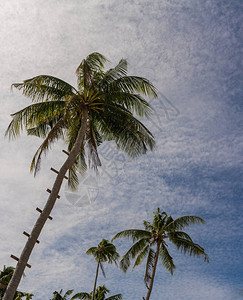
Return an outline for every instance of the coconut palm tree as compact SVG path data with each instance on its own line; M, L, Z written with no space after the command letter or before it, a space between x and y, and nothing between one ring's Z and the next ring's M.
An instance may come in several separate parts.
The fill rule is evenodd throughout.
M115 246L107 240L103 239L98 245L97 247L91 247L91 248L87 250L86 254L90 255L92 254L97 262L97 266L94 284L92 300L96 299L95 298L95 294L97 281L98 276L99 268L100 267L103 273L103 274L105 278L105 274L102 262L114 263L113 262L116 264L118 259L119 259L119 255L117 251Z
M1 271L0 272L0 300L3 299L4 294L8 284L12 277L14 272L14 267L11 266L9 267L4 266L3 270ZM26 300L28 300L32 299L33 295L33 294L26 293L18 291L15 292L14 298L15 300L19 300L23 299L24 296Z
M97 168L101 163L98 156L97 147L104 141L115 141L117 147L132 157L146 153L148 149L153 149L155 142L151 133L134 115L141 117L148 117L152 111L150 105L142 96L157 97L156 89L149 80L141 77L127 75L127 61L123 59L115 67L104 72L104 63L108 60L102 55L95 52L84 58L76 70L77 80L77 89L63 80L52 76L42 75L26 80L22 83L16 83L11 85L19 90L26 96L32 99L32 104L13 114L13 118L6 132L10 139L19 135L23 129L28 133L45 139L35 154L31 164L31 169L36 174L40 167L41 157L57 139L64 139L68 146L69 155L59 171L46 204L35 225L28 239L17 264L15 271L6 291L4 300L12 300L14 294L20 281L21 277L37 239L55 203L64 178L67 171L69 172L69 185L74 189L78 183L77 170L84 171L87 165L85 158L87 154L90 167Z
M174 262L168 251L168 247L167 240L176 246L178 250L180 250L185 254L196 256L202 256L207 263L209 261L208 256L202 247L192 241L191 237L181 229L187 226L200 223L204 224L205 222L202 218L195 216L186 216L180 217L174 220L171 216L168 216L165 212L161 212L159 208L153 214L153 222L144 221L145 230L135 229L125 230L118 233L114 236L112 240L119 238L128 238L135 242L129 250L125 254L120 262L121 269L125 272L127 271L131 263L131 259L136 259L133 268L142 263L146 256L147 258L146 267L144 280L148 291L147 290L146 300L149 300L152 291L154 280L158 260L159 258L162 264L172 275L175 268Z
M94 299L97 300L122 300L122 294L118 294L111 296L107 298L106 299L106 294L110 292L104 285L102 286L97 287L95 291L95 295ZM79 293L80 297L79 299L85 300L89 300L93 299L93 292L89 293L83 292L84 293Z

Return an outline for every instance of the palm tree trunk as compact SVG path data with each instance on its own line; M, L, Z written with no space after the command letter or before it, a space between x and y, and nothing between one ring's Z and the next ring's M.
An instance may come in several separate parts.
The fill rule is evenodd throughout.
M156 252L153 265L152 269L151 278L149 284L148 291L146 296L146 300L149 300L150 298L150 297L152 290L155 274L158 260L159 255L160 245L162 243L158 242L157 241L157 245Z
M98 276L98 272L100 263L100 258L97 265L97 266L95 278L93 291L92 300L96 299L95 298L95 293L97 281Z
M84 139L87 127L88 111L86 107L84 107L83 110L81 125L76 141L68 157L60 169L53 186L51 193L45 206L42 212L36 222L22 252L11 280L8 285L6 291L4 295L3 300L12 300L16 291L24 271L26 265L33 249L38 238L44 225L54 206L63 181L65 175L68 170L73 164L79 152Z

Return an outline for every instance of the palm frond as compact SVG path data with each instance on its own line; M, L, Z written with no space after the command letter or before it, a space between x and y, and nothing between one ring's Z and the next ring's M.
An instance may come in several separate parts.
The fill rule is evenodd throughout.
M136 94L137 93L145 95L145 96L157 98L158 97L157 93L158 93L156 88L153 85L148 79L136 76L125 76L123 77L118 79L114 81L110 84L110 91L113 91L120 90L124 92Z
M183 228L192 224L203 224L207 223L201 218L196 216L183 216L181 217L180 217L171 222L165 227L165 231L169 232L171 231L175 231L183 229Z
M155 251L151 248L150 247L149 251L146 264L145 275L144 280L145 284L148 284L149 283L151 278L151 274L153 266L155 255Z
M177 231L175 232L168 232L167 235L170 241L171 240L172 240L176 238L182 238L192 242L192 240L190 236L185 232L181 231Z
M102 91L106 91L110 83L126 75L127 73L127 62L125 59L121 59L119 63L115 67L110 69L107 71L105 73L102 79L99 84L99 86Z
M78 293L74 295L71 299L72 300L78 299L85 300L90 300L91 299L89 294L85 292L80 292L82 293Z
M49 102L37 103L28 106L21 110L11 115L13 119L10 123L5 133L5 136L9 136L9 139L13 139L17 137L23 129L29 129L42 123L46 123L46 126L60 118L60 116L64 113L65 105L65 101L57 101L53 102L51 101L47 101Z
M134 244L132 246L125 254L120 262L120 267L124 273L125 272L126 272L131 264L131 259L134 259L144 248L149 242L149 239L143 238L142 238Z
M64 295L65 300L66 298L66 297L72 294L73 292L73 288L72 290L68 290Z
M109 61L107 59L107 58L103 55L97 52L93 52L86 57L86 61L90 67L91 68L94 70L99 70L104 68L104 64Z
M89 167L92 168L97 171L97 167L102 165L98 154L96 140L95 131L94 133L93 127L91 123L93 121L89 121L87 126L86 141L87 146L88 150L88 155Z
M122 300L122 294L117 294L112 296L111 296L107 298L104 299L108 300Z
M102 69L104 68L104 64L107 60L103 55L98 53L99 52L95 52L93 53L86 57L88 58L82 60L76 71L77 79L77 83L79 91L84 91L82 90L88 89L92 86L94 86L94 81L97 76L97 72L102 74L103 76Z
M152 238L152 234L148 231L147 230L129 229L130 230L125 230L118 233L112 238L112 241L118 238L127 238L132 240L133 242L138 240L141 239L148 238L146 239Z
M106 277L106 276L103 264L101 263L103 262L100 262L100 266L102 273L104 277L105 279Z
M15 83L11 85L21 91L26 96L37 102L51 100L55 101L56 100L65 99L67 95L73 95L77 92L75 88L66 82L58 78L51 76L45 75L41 75L30 79L24 80L23 83Z
M153 232L155 228L153 226L151 223L145 220L143 222L146 232L147 231Z
M76 159L75 163L71 166L68 172L68 186L71 190L75 191L78 187L79 181L78 172L83 177L87 169L87 167L85 159L85 151L82 146L80 153Z
M136 266L141 264L143 260L146 256L148 253L150 249L150 245L148 244L146 244L144 248L138 253L137 257L133 266L134 269Z
M204 261L209 262L209 258L207 254L205 252L203 248L199 245L194 243L194 242L187 239L175 236L173 239L170 239L171 241L177 248L179 250L185 254L189 254L191 256L195 256L199 257L202 256L204 257Z
M30 171L32 172L34 169L34 177L40 169L41 157L43 153L45 154L50 147L50 145L54 143L60 136L63 136L63 127L64 123L65 123L63 119L60 119L51 130L44 141L38 149L33 158L31 164Z
M89 248L86 252L87 255L94 255L96 253L97 249L97 247L93 247Z
M113 106L106 105L106 107L102 115L97 115L97 121L99 122L97 128L103 140L114 140L118 148L122 150L130 157L134 158L146 153L148 149L153 150L155 143L154 138L152 134L142 123L121 107L113 105Z
M152 108L148 102L140 95L138 94L134 94L126 92L118 91L116 91L111 93L111 92L107 94L106 99L107 103L116 103L120 105L125 107L129 112L133 113L135 112L138 116L142 117L146 117L149 118L152 114Z
M173 272L176 267L174 264L173 259L170 255L165 245L162 242L159 252L159 257L161 261L163 266L173 275Z

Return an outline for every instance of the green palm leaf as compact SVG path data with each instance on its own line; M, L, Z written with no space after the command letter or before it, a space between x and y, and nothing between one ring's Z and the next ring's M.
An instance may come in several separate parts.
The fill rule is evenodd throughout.
M165 229L167 232L180 230L187 226L191 225L192 224L203 224L207 223L201 218L196 216L185 216L175 219L174 221L169 223L165 228Z
M149 282L151 278L151 274L153 266L153 264L155 256L155 251L151 248L150 247L148 254L146 265L144 281L145 281L145 284L149 283Z
M118 79L112 82L111 86L110 84L110 89L111 91L122 90L123 92L135 94L138 93L144 94L145 96L157 98L157 89L153 86L151 82L145 78L140 77L136 76L125 76L123 77Z
M65 99L69 95L75 95L77 92L75 88L66 82L58 78L51 76L45 75L42 75L26 80L22 83L15 83L11 85L21 91L26 96L32 99L32 101L40 102L41 101L51 100L55 101L56 100L60 101L60 99Z
M159 257L161 261L163 266L173 275L173 272L175 268L176 268L174 264L173 259L170 255L165 245L162 242L159 252Z
M41 157L43 153L45 154L48 149L49 149L51 144L55 142L61 136L63 136L63 127L65 123L63 119L60 119L51 130L44 141L38 149L33 158L32 161L30 170L33 171L34 169L34 175L36 175L36 174L39 170L40 169Z
M129 230L125 230L118 233L112 238L112 241L118 238L127 238L132 240L133 242L143 238L151 238L152 236L150 232L146 230L130 229Z
M9 139L17 137L23 129L29 129L36 125L46 123L46 126L50 126L48 125L52 122L56 123L62 114L63 114L65 106L65 101L57 101L55 102L49 101L42 103L37 103L30 105L23 109L11 115L13 119L10 123L6 131L5 136L9 135Z
M196 244L191 241L187 239L181 238L176 236L172 239L170 239L171 241L177 248L179 250L185 254L189 254L191 256L195 256L199 257L200 256L204 256L204 261L209 262L209 260L208 256L205 252L203 248L197 244Z
M125 254L120 262L120 267L124 273L125 272L126 272L131 264L131 259L134 259L143 249L144 251L145 246L149 243L149 239L145 238L142 238L134 244L133 245ZM142 257L139 258L142 259ZM135 265L134 266L135 268Z

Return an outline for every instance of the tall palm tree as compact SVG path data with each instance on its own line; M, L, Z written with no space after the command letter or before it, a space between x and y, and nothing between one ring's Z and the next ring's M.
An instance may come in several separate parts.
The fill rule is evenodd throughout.
M114 263L113 262L116 264L118 259L119 259L119 255L117 251L115 246L107 240L103 239L98 245L97 247L91 247L91 248L87 250L86 254L90 255L92 254L97 262L97 266L94 284L92 300L96 299L95 298L95 293L97 281L98 276L99 268L100 267L103 273L103 274L105 278L105 274L102 262Z
M111 296L107 298L106 299L106 294L110 292L104 285L96 288L95 293L95 300L122 300L122 294L118 294ZM83 292L84 293L79 293L80 297L79 299L85 300L89 300L93 299L93 292L89 293Z
M46 152L55 141L61 138L65 140L68 146L69 155L59 171L46 204L35 225L28 239L17 264L14 274L7 288L4 300L12 300L14 294L20 281L21 277L37 239L55 203L64 178L67 171L69 172L69 185L74 189L78 183L77 170L85 171L87 164L84 156L87 152L89 165L96 169L101 163L98 155L97 148L102 141L114 140L118 148L133 157L146 153L148 149L153 149L155 142L151 132L133 115L135 114L141 117L148 117L151 111L151 107L142 95L157 97L156 89L149 80L141 77L127 75L127 61L123 59L115 67L104 72L104 63L108 60L102 55L95 52L84 58L76 70L77 80L77 89L61 79L52 76L42 75L26 80L22 83L16 83L12 85L19 90L26 96L31 98L33 103L12 115L13 119L6 132L9 138L14 138L20 134L23 129L28 133L45 139L35 154L30 167L35 173L39 170L42 154Z
M133 268L142 263L143 259L147 257L146 267L144 280L148 291L147 290L146 300L149 300L152 291L154 280L158 259L162 262L162 264L172 275L175 268L174 262L167 249L168 245L166 240L167 240L176 246L178 250L180 250L185 254L196 256L203 256L205 261L209 261L208 256L202 247L192 241L191 237L185 232L181 230L185 227L194 224L200 223L204 224L205 222L202 218L195 216L186 216L180 217L174 220L171 216L168 216L165 212L161 212L159 208L153 214L153 222L143 221L145 230L135 229L125 230L118 233L114 236L112 240L119 238L128 238L135 242L129 250L125 254L120 262L120 267L125 273L131 264L131 259L136 259Z

